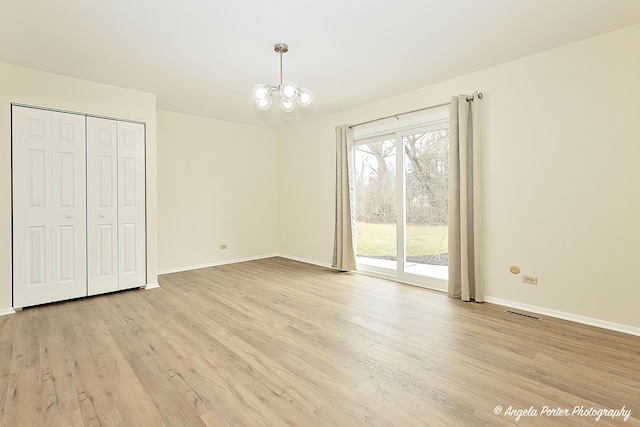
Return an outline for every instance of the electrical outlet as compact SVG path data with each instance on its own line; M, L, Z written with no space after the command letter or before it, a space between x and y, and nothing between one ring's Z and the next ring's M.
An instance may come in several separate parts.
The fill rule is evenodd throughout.
M226 250L227 248L227 244L220 244L220 249L222 250Z
M533 285L537 285L538 283L538 278L533 276L531 276L523 275L522 280L523 283L525 283Z

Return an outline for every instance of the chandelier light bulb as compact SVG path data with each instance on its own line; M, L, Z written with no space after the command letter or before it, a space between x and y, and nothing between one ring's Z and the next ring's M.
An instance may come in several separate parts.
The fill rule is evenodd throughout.
M297 103L303 107L306 107L310 105L310 104L313 100L313 95L311 91L307 89L300 89L298 92Z
M270 91L267 85L261 84L257 84L253 89L252 93L253 99L257 102L264 99L268 99Z
M295 104L293 100L287 100L283 99L281 102L281 109L285 112L291 112L294 110L295 106Z
M296 96L297 92L297 85L294 83L290 81L285 81L280 87L280 94L283 99L288 101L290 100L294 100Z
M270 109L272 105L272 101L270 96L265 97L267 98L263 98L257 101L256 102L257 107L262 110L265 111Z

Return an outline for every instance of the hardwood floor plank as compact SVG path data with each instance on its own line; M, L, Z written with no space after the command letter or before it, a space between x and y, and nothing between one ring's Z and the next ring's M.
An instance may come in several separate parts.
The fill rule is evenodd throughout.
M145 392L160 410L160 414L165 425L170 426L178 425L199 427L205 425L199 417L198 406L203 404L197 393L194 400L191 395L184 394L184 381L181 372L189 367L188 361L174 354L173 349L161 340L145 322L141 322L136 313L130 312L124 316L129 328L111 331L115 343L122 352L123 356L136 375ZM178 364L170 364L176 357L180 359Z
M208 372L209 378L214 378L220 373L227 373L226 381L231 379L240 381L245 387L259 389L261 400L269 402L270 406L283 408L283 420L290 425L310 425L299 420L308 420L305 410L315 410L315 406L309 402L318 402L322 397L309 390L304 390L303 395L291 391L299 382L298 378L283 368L269 356L262 353L257 349L210 320L205 316L198 318L207 323L190 324L190 330L182 329L179 333L175 328L174 323L165 325L165 331L176 331L173 338L169 338L170 342L181 341L179 347L189 355L191 360L200 372ZM206 348L200 345L200 351L195 350L198 346L195 342L207 342ZM202 350L206 350L207 359L201 358ZM184 337L190 337L194 338L189 343L185 342ZM183 324L191 323L185 320Z
M112 336L107 326L115 324L108 304L104 303L109 300L103 296L91 300L93 304L83 304L78 307L79 317L92 320L85 323L76 323L72 330L73 343L76 371L75 380L83 417L85 424L97 422L101 425L127 426L132 425L163 425L160 412L155 403L142 387L137 375Z

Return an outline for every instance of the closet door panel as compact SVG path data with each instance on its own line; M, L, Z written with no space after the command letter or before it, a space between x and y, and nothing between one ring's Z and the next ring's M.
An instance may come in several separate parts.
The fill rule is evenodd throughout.
M85 243L86 230L85 211L85 116L14 106L12 110L13 253L13 285L14 307L23 307L86 296Z
M51 135L51 112L21 107L12 107L12 162L13 206L13 291L14 307L23 307L42 303L46 295L55 296L55 291L51 285L52 267L50 260L52 254L51 231L53 221L50 217L51 197L51 159L52 146Z
M80 115L52 112L52 139L53 143L52 164L53 181L52 186L52 202L55 211L57 228L53 241L55 246L53 272L59 283L79 283L76 296L87 296L86 289L86 148L85 117Z
M93 295L119 290L118 265L118 218L117 197L118 185L117 122L113 120L87 117L87 221L88 295Z
M119 277L120 289L124 289L146 285L146 268L145 181L145 129L143 124L126 122L118 122L118 211Z

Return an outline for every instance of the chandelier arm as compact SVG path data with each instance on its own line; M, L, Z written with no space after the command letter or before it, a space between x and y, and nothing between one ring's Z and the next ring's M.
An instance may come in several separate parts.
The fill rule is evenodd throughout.
M283 67L282 56L282 52L279 53L280 59L280 86L282 85L283 81Z

